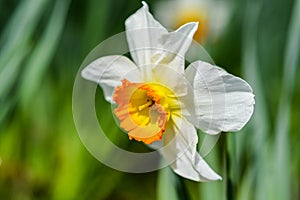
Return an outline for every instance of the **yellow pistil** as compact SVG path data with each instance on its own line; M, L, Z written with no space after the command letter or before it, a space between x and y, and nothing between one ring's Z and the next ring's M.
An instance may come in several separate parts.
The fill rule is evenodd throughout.
M162 136L165 131L168 122L173 108L179 108L177 101L177 99L172 91L166 87L160 84L151 82L145 83L132 83L125 79L124 79L121 86L117 87L115 90L113 99L119 106L113 111L120 121L120 127L127 131L130 139L134 139L138 141L141 141L147 144L150 144L155 141L162 139Z

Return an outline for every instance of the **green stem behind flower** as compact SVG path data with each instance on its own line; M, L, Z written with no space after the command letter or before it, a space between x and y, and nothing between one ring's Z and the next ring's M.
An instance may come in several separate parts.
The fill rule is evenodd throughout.
M187 186L185 185L184 178L183 178L178 175L174 173L170 167L166 167L164 168L159 170L158 177L158 188L157 199L160 200L170 199L175 200L189 200L191 199L188 193Z
M235 200L236 198L236 183L235 178L236 174L235 159L234 160L235 148L234 137L233 135L229 135L230 133L223 135L222 140L223 164L224 174L223 176L224 180L224 191L226 198L224 199L229 200Z
M176 190L177 188L177 194L180 200L191 200L191 198L189 194L188 193L187 186L185 185L184 178L183 178L180 176L176 174L175 174L177 181Z

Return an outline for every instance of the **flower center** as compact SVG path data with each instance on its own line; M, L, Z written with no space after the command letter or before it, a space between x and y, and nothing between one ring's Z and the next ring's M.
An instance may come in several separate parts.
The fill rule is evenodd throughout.
M120 121L120 127L127 131L130 139L134 139L138 141L141 141L147 144L150 144L155 141L163 139L161 138L166 129L167 124L169 120L172 110L179 107L177 101L177 99L172 91L166 87L160 84L151 82L145 83L132 83L125 79L124 79L121 86L118 86L115 90L113 99L119 106L113 111Z

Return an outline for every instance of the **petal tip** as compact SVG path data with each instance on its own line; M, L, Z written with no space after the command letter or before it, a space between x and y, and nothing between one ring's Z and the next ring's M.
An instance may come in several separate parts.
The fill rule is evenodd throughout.
M199 25L199 21L194 21L196 22L189 22L184 25L191 26L194 28L192 29L196 31L197 30Z
M148 12L149 8L148 4L144 1L142 1L143 8L147 10Z
M217 181L222 181L222 177L218 175L218 176L216 180Z
M209 176L205 177L204 180L199 180L202 181L206 182L217 181L222 181L222 177L216 173L215 172Z

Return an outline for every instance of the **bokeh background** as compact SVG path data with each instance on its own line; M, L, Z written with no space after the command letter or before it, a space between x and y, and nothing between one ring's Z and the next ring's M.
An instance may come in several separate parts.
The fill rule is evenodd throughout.
M200 30L194 39L202 44L212 57L215 63L233 74L244 78L250 83L256 96L255 114L245 128L237 133L224 133L212 152L205 159L223 177L222 181L210 183L198 183L178 177L168 168L159 171L142 174L131 174L117 171L102 164L90 155L81 142L75 128L72 113L72 88L76 74L83 60L94 47L106 38L123 31L125 19L141 7L141 1L113 0L0 0L0 199L112 199L133 200L138 199L153 200L179 199L244 200L298 200L300 187L300 130L300 74L299 70L300 26L300 0L209 0L190 1L178 0L171 1L157 0L147 1L152 12L167 28L174 29L183 23L190 21L200 21ZM102 90L98 87L96 101L98 114L108 116L99 122L112 141L127 150L138 152L148 151L147 147L137 142L131 141L114 125L110 105L103 100Z

